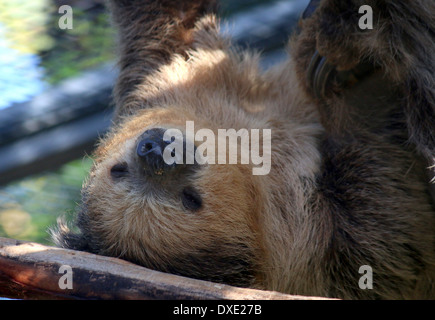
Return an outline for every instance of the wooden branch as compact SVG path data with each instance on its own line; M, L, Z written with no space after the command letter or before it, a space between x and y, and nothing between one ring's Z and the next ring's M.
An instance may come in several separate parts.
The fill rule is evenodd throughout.
M151 270L119 259L82 252L41 245L36 243L26 242L0 237L0 297L31 299L136 299L202 299L285 300L309 300L323 298L287 295L276 292L241 288L192 279ZM71 267L72 288L61 289L60 283L64 283L65 274L58 270L64 265Z

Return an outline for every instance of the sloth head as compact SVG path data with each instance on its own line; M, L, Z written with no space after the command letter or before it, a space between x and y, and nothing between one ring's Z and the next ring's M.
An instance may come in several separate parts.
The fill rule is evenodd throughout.
M152 269L207 280L250 287L258 276L254 270L258 270L257 258L261 250L258 217L260 209L261 195L251 165L232 164L224 165L193 162L168 164L163 155L173 139L164 138L168 128L178 128L184 142L180 145L186 150L185 118L174 108L146 110L113 130L100 144L95 153L95 161L82 192L82 202L77 219L78 232L71 231L61 222L53 235L55 242L61 246L125 259ZM194 124L208 125L198 120ZM196 150L195 142L190 141Z

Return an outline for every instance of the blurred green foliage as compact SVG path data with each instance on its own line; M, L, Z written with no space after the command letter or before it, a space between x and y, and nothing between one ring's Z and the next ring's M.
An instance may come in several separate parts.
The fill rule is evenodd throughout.
M114 45L115 34L110 22L109 16L104 8L96 7L85 10L78 7L73 7L73 28L61 30L58 26L58 21L62 14L54 14L50 16L48 32L51 38L55 39L55 45L47 50L41 51L42 63L46 73L46 80L52 84L56 83L63 79L79 74L82 71L99 65L103 63L115 59L114 54L115 50Z
M47 32L48 22L54 10L54 6L50 6L50 0L38 0L34 1L22 0L0 0L0 23L3 24L6 30L6 36L10 41L12 48L24 53L36 53L54 46L53 40Z
M58 216L64 214L68 221L74 213L75 208L80 198L80 190L83 182L91 166L92 162L91 158L85 158L81 160L76 160L66 164L57 170L29 177L10 184L0 190L0 236L33 241L50 244L48 237L47 228L54 225Z
M63 30L58 27L59 19L63 14L57 12L61 2L56 0L0 0L0 24L3 28L5 36L11 48L27 54L39 54L44 72L44 81L53 84L57 83L61 80L77 75L82 71L114 59L114 32L110 24L108 14L102 2L94 0L83 2L73 0L68 3L73 8L73 29L67 29ZM80 199L80 189L90 167L92 161L87 158L69 163L57 170L29 177L0 188L0 236L32 241L50 244L47 228L54 225L59 215L72 216Z

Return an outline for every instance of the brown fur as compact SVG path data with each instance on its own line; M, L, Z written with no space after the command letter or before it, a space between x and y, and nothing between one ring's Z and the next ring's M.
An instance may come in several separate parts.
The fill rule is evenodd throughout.
M260 72L257 55L244 52L236 53L230 47L230 42L218 33L216 18L208 1L113 1L110 6L120 31L120 76L115 90L116 122L111 131L100 143L95 153L95 164L83 189L83 199L76 223L80 230L74 234L62 222L52 236L60 246L123 258L153 269L213 281L298 294L354 299L359 298L435 298L435 214L425 173L426 160L433 158L433 125L434 91L433 58L423 49L433 45L433 25L434 6L426 1L378 1L372 5L382 19L383 27L354 38L353 15L337 1L324 0L314 15L303 22L301 33L291 41L294 58L264 73ZM186 120L195 120L195 128L210 128L216 133L219 128L272 129L272 167L269 175L253 176L250 165L209 165L175 176L144 179L135 155L135 147L139 136L148 128L184 128ZM390 93L384 102L359 109L354 107L344 88L338 88L324 101L314 100L305 81L307 65L315 47L339 68L350 68L365 55L381 65ZM186 187L194 187L202 196L203 206L193 213L183 207L180 195ZM359 268L362 264L373 267L373 290L358 288ZM109 170L118 163L128 164L128 176L114 180ZM410 43L400 42L399 32L410 26L409 32L419 34ZM415 152L415 145L426 158Z

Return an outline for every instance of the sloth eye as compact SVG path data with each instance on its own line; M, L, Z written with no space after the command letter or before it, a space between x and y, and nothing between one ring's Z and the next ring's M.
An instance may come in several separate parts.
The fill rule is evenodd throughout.
M195 211L201 208L202 204L202 200L201 197L196 190L193 189L188 187L183 190L182 195L182 202L185 208L192 211Z
M120 163L115 165L111 168L110 173L113 178L120 178L126 176L128 173L128 168L127 163L123 162L125 163Z

